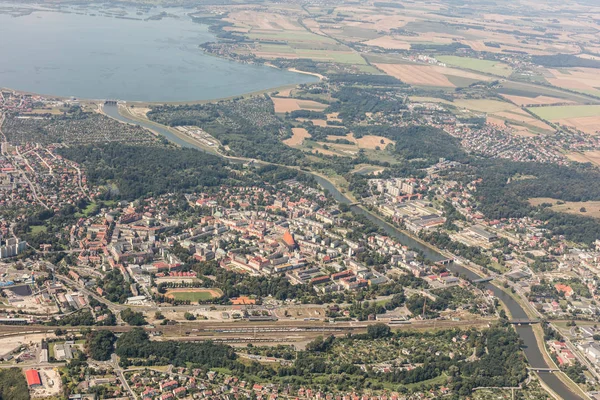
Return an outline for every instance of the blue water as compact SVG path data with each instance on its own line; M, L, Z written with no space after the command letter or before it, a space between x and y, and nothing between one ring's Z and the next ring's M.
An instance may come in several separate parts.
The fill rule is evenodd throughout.
M179 17L147 21L126 19L98 15L97 11L85 9L86 15L53 11L36 11L29 15L17 17L0 13L0 87L50 95L67 96L90 99L117 99L135 101L189 101L222 98L276 87L289 84L313 82L317 78L263 66L238 63L203 53L197 45L216 39L206 25L194 23L183 9L164 10ZM137 15L135 10L129 10L127 17L143 19L162 11L155 9L143 15Z

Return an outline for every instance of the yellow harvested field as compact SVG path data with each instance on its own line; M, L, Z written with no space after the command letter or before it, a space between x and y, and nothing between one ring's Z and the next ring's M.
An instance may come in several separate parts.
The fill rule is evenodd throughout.
M551 198L532 198L528 200L531 205L536 206L544 203L548 203L552 204L551 208L553 211L595 218L600 218L600 201L572 202L567 202L559 201L564 204L558 204L559 200Z
M493 113L515 109L516 107L512 104L505 102L495 100L485 99L458 99L454 101L454 105L458 107L464 108L480 112Z
M380 149L384 149L388 144L395 144L395 142L387 138L371 135L367 135L355 140L358 144L359 148L371 149L375 149L376 147L380 147Z
M505 121L502 119L491 116L487 116L486 119L486 123L488 124L495 125L501 128L505 128L506 126Z
M489 81L490 77L458 69L432 65L412 64L373 64L378 68L389 75L395 77L408 84L426 86L451 87L456 87L447 77L452 76L485 81Z
M553 85L560 87L589 93L597 95L600 95L600 83L600 76L597 69L589 68L570 68L567 70L547 69L553 77L546 77L546 80Z
M412 64L375 64L375 66L387 74L396 78L406 83L413 85L435 86L444 87L456 87L448 79L446 76L440 73L432 66Z
M568 100L547 96L538 96L534 98L527 97L523 96L507 95L501 95L505 98L520 106L535 105L543 105L566 104L572 104L573 102Z
M552 121L559 124L574 128L591 135L595 135L600 134L600 115L596 116L580 117L561 119L555 120Z
M567 158L573 161L584 163L591 163L595 165L600 166L600 151L587 151L583 152L572 152L566 154Z
M348 135L344 136L328 135L326 140L333 141L340 139L345 139L355 144L353 145L342 144L338 144L332 145L348 150L352 148L357 146L361 149L376 149L378 146L382 151L388 144L396 144L393 140L380 136L371 135L367 135L357 139L354 137L353 133L349 133ZM331 144L325 143L329 145Z
M305 31L305 29L295 22L296 16L289 16L271 12L265 12L250 10L241 10L230 13L225 20L234 24L238 27L247 27L253 31Z
M314 101L308 100L303 100L291 98L271 98L274 104L274 108L276 113L282 113L294 111L299 110L303 110L322 111L328 107L328 105Z
M380 38L369 40L362 43L371 46L375 46L387 49L391 49L408 50L410 49L410 43L405 41L396 39L391 36L384 36Z
M290 97L293 89L295 88L286 88L288 89L283 89L278 92L277 96L284 97Z
M292 147L301 145L305 139L307 139L311 137L311 136L305 128L292 128L293 136L290 138L283 141L285 144Z

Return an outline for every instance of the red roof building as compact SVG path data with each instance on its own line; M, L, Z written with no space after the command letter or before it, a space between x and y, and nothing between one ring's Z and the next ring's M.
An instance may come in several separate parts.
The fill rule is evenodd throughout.
M31 369L25 371L27 383L29 387L40 386L41 386L41 379L38 371L36 370Z
M288 247L291 248L295 248L297 245L292 235L289 231L286 231L283 236L283 240Z

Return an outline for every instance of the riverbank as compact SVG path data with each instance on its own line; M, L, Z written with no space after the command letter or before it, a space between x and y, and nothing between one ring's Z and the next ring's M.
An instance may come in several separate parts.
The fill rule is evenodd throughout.
M357 205L349 197L338 190L332 181L321 175L308 171L303 171L314 176L318 183L338 201L350 205L352 211L363 215L383 229L386 233L409 247L421 250L426 258L434 262L445 259L444 252L405 233L373 213ZM539 368L547 368L553 364L547 363L544 354L546 350L544 345L540 342L531 326L520 326L515 328L524 344L523 350L530 365ZM563 381L557 374L549 373L539 373L539 377L541 382L560 398L571 399L587 399L586 395L580 395L581 391ZM509 309L510 313L515 319L528 317L526 309L517 300L507 293L496 284L490 282L483 284L487 289L492 291L497 298ZM465 275L468 279L473 280L482 278L482 273L451 262L448 269L459 274ZM164 131L170 135L170 131Z

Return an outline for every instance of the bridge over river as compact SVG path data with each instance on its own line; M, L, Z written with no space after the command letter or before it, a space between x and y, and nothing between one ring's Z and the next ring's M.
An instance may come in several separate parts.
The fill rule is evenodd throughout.
M485 288L493 293L507 307L515 321L520 320L528 323L515 324L515 328L524 344L523 350L530 365L534 368L551 369L545 360L543 353L546 350L541 348L532 329L530 320L526 312L518 302L500 288L490 282L491 278L482 276L452 261L447 266L450 271L466 276L472 282L480 279L484 279ZM379 217L356 205L352 205L353 201L340 192L331 182L317 175L304 171L308 174L311 174L315 180L339 202L350 206L352 211L362 215L382 229L387 234L407 246L422 251L425 257L434 262L439 262L448 259L444 255L403 232ZM125 117L119 113L116 106L105 106L104 110L107 115L123 122L139 125L163 135L168 139L187 147L193 147L203 151L201 148L177 138L163 126L150 121L138 121ZM561 398L572 400L583 400L582 396L574 392L553 373L541 373L539 378Z

